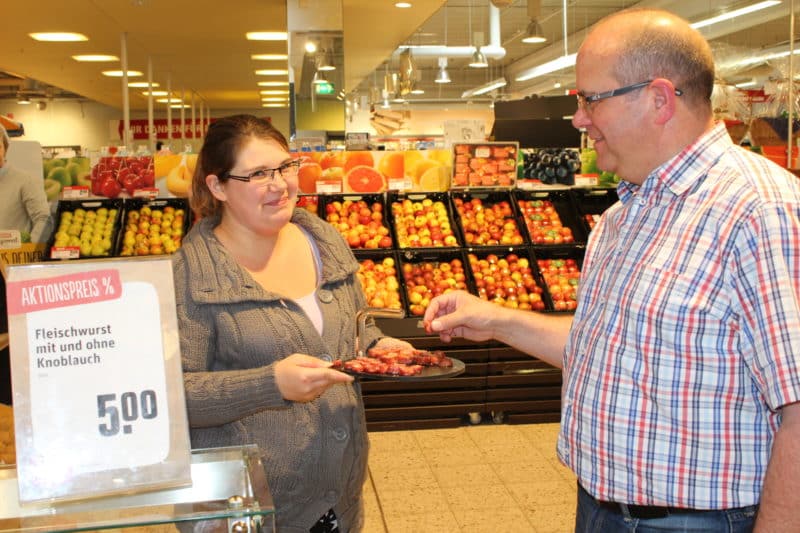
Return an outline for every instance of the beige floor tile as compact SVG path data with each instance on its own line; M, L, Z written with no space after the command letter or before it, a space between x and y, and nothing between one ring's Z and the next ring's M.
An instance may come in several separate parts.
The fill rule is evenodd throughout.
M444 495L439 487L422 487L409 484L405 488L388 491L379 490L378 497L385 521L389 525L394 522L396 518L408 515L430 515L440 513L448 509L447 502Z
M403 490L410 487L431 490L438 490L438 483L431 470L426 464L421 467L409 468L401 468L396 466L387 468L377 468L371 464L370 471L378 499L381 501L385 493Z
M472 465L487 464L486 457L476 445L471 443L467 445L456 447L423 448L422 454L430 467L441 466Z
M533 527L522 510L515 506L505 506L500 508L492 509L468 510L455 511L454 514L463 532L474 533L530 533L534 531Z
M504 509L517 506L515 501L507 489L502 485L487 485L482 487L474 486L454 486L441 488L451 509L456 513L467 511L481 510Z
M365 517L364 526L362 532L365 533L386 533L386 528L382 516L378 515L379 516L370 515L368 512Z
M418 430L411 432L422 449L444 449L456 447L462 447L470 445L474 445L474 442L469 436L463 427L453 428L433 430Z
M369 432L370 451L374 453L389 452L403 450L419 450L419 446L413 432L409 431L387 431L383 432Z
M536 533L562 533L574 531L575 519L575 506L573 501L573 505L557 505L553 506L547 505L540 506L533 510L525 512L528 519L534 526Z
M470 437L482 450L505 446L511 447L516 446L527 446L530 442L515 426L505 425L481 425L467 427L466 432Z
M387 533L462 533L454 515L447 509L443 509L437 512L426 514L410 514L394 516L387 520ZM374 533L365 529L364 533Z
M408 468L423 467L427 465L427 460L423 454L422 450L403 450L389 451L385 450L380 452L370 451L368 461L370 465L383 469L392 468Z
M543 461L533 461L498 463L494 463L491 465L494 471L503 483L507 485L534 482L538 482L564 481L563 477L549 462Z
M513 484L506 485L521 508L526 511L531 511L540 506L551 505L569 505L575 501L576 488L560 479L555 479Z
M479 485L499 485L503 483L489 464L461 464L457 465L430 466L440 487L459 487Z

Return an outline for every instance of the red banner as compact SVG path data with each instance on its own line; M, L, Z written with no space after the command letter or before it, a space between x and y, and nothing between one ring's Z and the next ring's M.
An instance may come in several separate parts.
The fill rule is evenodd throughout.
M132 132L132 138L136 140L144 140L149 139L149 124L147 119L130 119L130 128ZM198 138L202 137L201 122L199 119L195 119L193 131L191 118L184 121L185 136L188 140L194 138L194 132ZM154 119L153 124L156 131L156 139L167 139L169 129L167 123L167 119ZM182 139L180 119L172 118L172 139ZM120 120L118 126L118 131L121 140L124 125L124 121ZM211 123L216 119L212 118Z

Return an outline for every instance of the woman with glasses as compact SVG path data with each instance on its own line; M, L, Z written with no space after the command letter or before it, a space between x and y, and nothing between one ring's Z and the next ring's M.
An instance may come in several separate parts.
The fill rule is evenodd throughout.
M359 387L349 376L329 368L332 360L353 352L356 311L367 306L356 274L359 266L348 246L333 227L303 209L294 209L298 191L298 161L290 156L285 137L267 122L247 114L215 120L209 127L193 179L190 203L199 219L174 258L174 273L188 414L193 448L255 444L260 447L268 482L276 507L279 532L360 531L363 524L362 486L365 479L368 446L363 405ZM404 342L384 336L371 321L361 342L382 347L411 346Z

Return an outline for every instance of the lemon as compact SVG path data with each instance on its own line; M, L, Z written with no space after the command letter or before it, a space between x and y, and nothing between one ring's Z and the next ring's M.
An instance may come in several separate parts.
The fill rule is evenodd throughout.
M450 173L447 167L439 165L427 169L420 177L419 182L420 190L425 191L443 191L447 190L450 178Z

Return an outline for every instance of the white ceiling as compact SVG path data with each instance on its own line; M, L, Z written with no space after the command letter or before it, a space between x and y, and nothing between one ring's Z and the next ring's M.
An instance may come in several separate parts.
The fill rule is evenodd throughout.
M383 73L400 68L396 51L407 45L469 46L476 32L483 32L483 43L489 43L490 0L412 0L413 9L398 10L390 0L236 0L226 3L208 0L2 0L2 17L5 22L0 38L0 71L41 82L38 86L15 78L0 78L0 96L11 97L17 89L37 89L50 86L121 109L123 100L121 80L99 75L106 68L120 68L120 64L78 63L69 57L77 53L106 53L120 55L122 33L127 34L128 68L147 72L148 58L152 64L153 77L164 89L170 79L171 89L189 101L191 95L212 109L252 109L260 105L257 82L268 78L255 76L255 69L282 66L251 60L252 53L289 53L298 87L308 85L311 67L300 51L306 36L339 38L337 88L366 95L372 85L383 88ZM460 100L462 92L502 76L510 83L495 96L509 98L552 92L557 81L567 89L574 80L571 70L525 82L513 81L522 70L559 56L564 53L563 28L566 22L568 51L575 52L587 28L606 14L631 5L662 7L694 21L756 1L727 2L712 0L643 0L639 2L616 0L541 0L541 20L548 43L530 46L520 41L528 22L527 0L495 1L499 18L499 44L506 50L503 59L490 60L489 69L469 69L466 59L449 58L448 68L453 84L433 84L438 58L414 55L425 94L411 98L425 102ZM779 6L703 29L721 58L753 54L758 50L783 45L789 41L789 0L784 0ZM50 30L80 31L91 38L83 43L37 43L27 33ZM292 33L290 43L245 41L244 33L255 30L288 30ZM130 91L131 109L146 109L147 99L134 90ZM744 80L749 74L725 72Z

